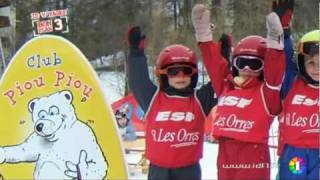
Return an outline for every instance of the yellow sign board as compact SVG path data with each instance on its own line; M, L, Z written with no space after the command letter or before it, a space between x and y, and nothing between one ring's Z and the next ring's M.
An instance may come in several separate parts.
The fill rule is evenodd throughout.
M116 124L113 119L111 107L106 102L96 74L83 54L70 42L60 37L51 35L43 35L29 41L16 53L0 82L0 177L4 179L122 179L128 179L127 168L124 159L124 154L118 133Z

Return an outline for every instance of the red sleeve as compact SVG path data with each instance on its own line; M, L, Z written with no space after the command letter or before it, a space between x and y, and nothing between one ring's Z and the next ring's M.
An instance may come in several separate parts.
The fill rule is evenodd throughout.
M265 57L264 74L265 82L263 88L264 100L265 98L266 105L270 113L270 114L275 115L279 114L281 111L281 107L280 90L282 82L284 77L286 63L285 65L285 52L274 49L267 49L267 51Z
M227 62L224 58L220 53L220 47L218 43L212 42L201 42L203 43L199 43L199 45L203 59L206 68L211 81L211 83L218 97L219 96L221 95L227 82L226 79L229 73L230 74L231 74Z

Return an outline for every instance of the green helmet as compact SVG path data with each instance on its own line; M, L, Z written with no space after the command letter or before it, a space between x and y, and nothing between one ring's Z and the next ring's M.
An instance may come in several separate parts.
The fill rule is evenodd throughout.
M302 37L300 41L301 43L308 42L319 42L320 40L320 30L314 30L310 32L309 32Z
M304 61L305 55L309 55L312 56L316 54L319 54L320 33L320 30L314 30L310 32L309 32L303 36L300 40L298 44L298 58L297 62L298 70L300 75L307 83L315 85L319 85L319 81L315 81L307 74L305 70Z

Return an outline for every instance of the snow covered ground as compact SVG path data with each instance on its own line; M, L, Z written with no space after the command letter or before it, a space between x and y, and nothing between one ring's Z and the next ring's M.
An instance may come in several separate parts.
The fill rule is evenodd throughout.
M123 83L124 76L122 73L110 72L102 72L98 74L99 78L101 82L101 85L105 93L108 103L112 103L118 100L123 96L120 92L125 92L123 91L124 85L124 81ZM217 166L216 166L218 151L218 145L216 144L205 142L204 147L203 157L201 161L200 160L202 171L202 179L217 179ZM278 158L275 148L270 148L271 166L271 179L276 179L278 168L277 164ZM269 133L271 137L269 140L269 145L277 146L278 126L278 121L275 119ZM147 175L142 173L141 170L136 169L129 172L129 179L146 179ZM127 162L138 162L141 156L138 154L131 154L126 156Z
M119 72L97 72L98 76L100 80L100 84L104 92L108 103L111 104L116 101L117 101L123 97L124 87L124 74Z

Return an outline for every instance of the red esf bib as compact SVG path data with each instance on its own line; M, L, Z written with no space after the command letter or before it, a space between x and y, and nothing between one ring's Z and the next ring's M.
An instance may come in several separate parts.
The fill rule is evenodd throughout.
M162 167L170 168L187 166L196 163L202 157L203 143L205 115L198 100L195 95L190 97L170 96L166 94L162 91L158 91L153 98L146 116L146 156L152 164Z
M281 144L287 144L298 147L307 148L319 148L320 134L319 103L319 88L310 86L305 82L302 79L298 78L293 85L293 87L288 94L284 101L283 110L283 115L280 119L280 130L281 134L280 141Z
M231 138L246 142L267 143L268 137L269 137L268 133L270 126L272 122L272 116L268 112L263 98L262 87L263 86L260 82L259 85L244 89L239 89L227 90L223 92L219 99L216 117L213 123L213 134L216 138L225 137Z

